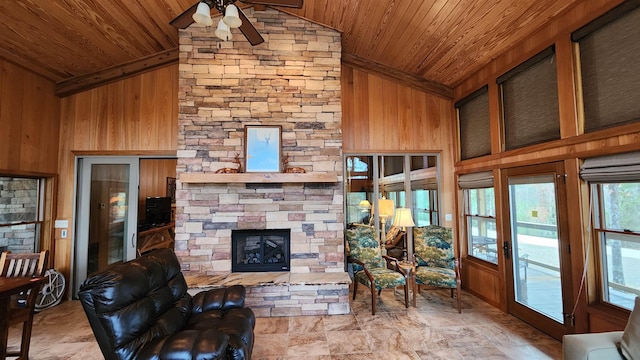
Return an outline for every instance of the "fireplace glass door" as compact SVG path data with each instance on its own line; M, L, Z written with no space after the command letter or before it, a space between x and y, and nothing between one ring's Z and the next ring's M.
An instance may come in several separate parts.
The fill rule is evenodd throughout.
M234 230L232 234L232 272L258 272L281 271L289 271L290 253L290 230Z

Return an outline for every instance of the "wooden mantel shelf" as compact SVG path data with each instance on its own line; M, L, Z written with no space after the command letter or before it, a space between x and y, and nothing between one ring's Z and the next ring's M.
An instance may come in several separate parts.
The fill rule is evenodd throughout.
M339 181L335 173L320 173L316 172L314 173L225 173L181 173L179 178L182 183L335 183Z

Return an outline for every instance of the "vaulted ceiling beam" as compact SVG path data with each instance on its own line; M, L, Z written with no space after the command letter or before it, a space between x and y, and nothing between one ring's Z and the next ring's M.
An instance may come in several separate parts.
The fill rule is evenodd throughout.
M97 72L74 77L57 83L56 86L56 95L59 97L64 97L133 76L148 71L177 62L179 57L179 49L175 48L154 54L129 62L121 64L101 70Z
M384 78L392 80L419 90L443 97L447 99L453 99L454 94L453 89L444 85L425 79L414 74L408 73L361 57L342 52L342 63L349 66L369 72L373 73Z

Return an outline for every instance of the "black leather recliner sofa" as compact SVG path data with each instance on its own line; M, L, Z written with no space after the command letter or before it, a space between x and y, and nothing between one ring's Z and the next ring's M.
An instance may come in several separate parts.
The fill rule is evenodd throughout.
M171 249L159 249L131 261L111 267L105 271L92 276L81 285L79 297L101 350L106 359L251 359L254 337L255 316L251 309L244 307L245 288L238 285L201 292L192 297L187 291L187 286L176 255Z

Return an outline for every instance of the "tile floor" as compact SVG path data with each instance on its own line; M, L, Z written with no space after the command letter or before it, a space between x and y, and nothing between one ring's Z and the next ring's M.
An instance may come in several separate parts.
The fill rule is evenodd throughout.
M399 291L397 295L391 290L384 290L378 303L376 316L371 316L370 293L361 287L349 315L264 318L257 318L253 359L277 360L298 359L313 360L368 359L561 359L561 343L509 315L505 314L472 295L463 292L463 314L457 314L454 299L450 299L448 290L423 290L418 296L417 307L404 308ZM42 360L73 359L103 359L79 302L69 301L37 314L35 318L29 359ZM9 347L13 349L19 340L19 327L14 327L10 333Z

